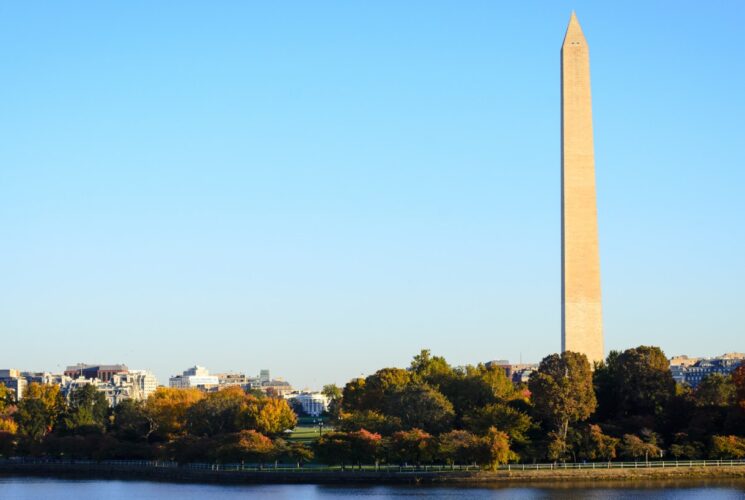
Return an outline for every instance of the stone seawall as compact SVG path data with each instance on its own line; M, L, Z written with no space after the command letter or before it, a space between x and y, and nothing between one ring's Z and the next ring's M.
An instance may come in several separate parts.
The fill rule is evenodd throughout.
M181 467L160 467L132 466L100 463L83 464L57 463L2 463L0 467L0 476L30 476L78 479L105 479L232 484L456 484L468 485L489 484L526 484L538 482L569 483L621 482L672 481L690 481L702 482L718 479L745 480L745 467L701 467L659 468L576 470L499 471L495 472L481 471L426 472L368 471L222 471Z

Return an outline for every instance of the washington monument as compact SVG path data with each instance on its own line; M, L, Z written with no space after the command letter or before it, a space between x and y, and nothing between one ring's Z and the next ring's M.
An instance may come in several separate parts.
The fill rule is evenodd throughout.
M586 355L591 364L604 358L599 257L594 160L589 60L589 49L576 15L572 13L561 50L561 58L562 200L562 350L582 353Z

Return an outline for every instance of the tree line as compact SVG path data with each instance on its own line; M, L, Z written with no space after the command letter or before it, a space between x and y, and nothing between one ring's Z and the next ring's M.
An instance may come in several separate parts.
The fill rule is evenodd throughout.
M63 397L58 386L32 383L28 386L23 398L15 404L9 396L9 391L0 385L0 456L14 455L106 459L159 459L183 462L264 462L278 460L304 461L312 457L312 452L305 446L282 439L286 431L295 427L298 418L284 399L268 397L260 393L247 393L238 386L207 394L196 389L159 388L144 401L126 400L111 408L103 394L90 384L72 390L68 398Z
M355 378L341 388L329 384L323 390L331 401L326 419L328 431L308 445L285 437L296 425L297 417L285 400L247 392L235 387L211 393L190 389L160 388L145 401L123 401L113 409L93 386L82 386L63 399L58 386L30 384L23 399L15 403L7 389L0 385L0 456L25 455L119 459L163 459L184 462L315 462L348 466L377 463L400 464L478 464L488 469L507 462L585 461L728 458L745 458L745 364L729 375L709 375L694 390L674 382L666 355L657 347L642 346L611 354L592 368L584 355L570 352L545 357L526 385L513 385L501 367L483 365L454 367L425 349L415 356L408 368L384 368L365 378Z
M327 459L355 456L355 443L365 436L367 441L378 440L381 444L356 447L368 450L367 455L355 460L369 463L386 457L386 443L407 450L397 456L411 463L477 463L491 467L504 462L590 461L674 459L745 458L745 365L738 366L731 375L714 374L705 378L695 390L674 382L666 356L658 347L640 346L622 352L612 351L606 359L592 367L584 355L571 352L550 355L543 359L526 385L513 385L501 367L484 365L453 367L443 359L425 350L415 357L408 369L385 368L367 377L352 380L334 394L331 411L337 431L325 437L319 444L330 449L322 454Z

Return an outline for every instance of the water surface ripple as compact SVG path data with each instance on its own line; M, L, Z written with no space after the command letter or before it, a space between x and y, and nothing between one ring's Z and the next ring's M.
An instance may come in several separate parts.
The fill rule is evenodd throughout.
M713 500L736 499L745 499L745 481L666 482L609 483L572 485L566 484L465 486L392 486L265 485L236 485L182 484L140 481L102 480L70 480L27 477L0 477L0 500L95 498L114 500L128 500L132 499L157 500L176 498L183 500L197 500L270 499L274 500L307 499L354 499L421 498L444 500L494 499L498 500L525 499L603 499L709 499Z

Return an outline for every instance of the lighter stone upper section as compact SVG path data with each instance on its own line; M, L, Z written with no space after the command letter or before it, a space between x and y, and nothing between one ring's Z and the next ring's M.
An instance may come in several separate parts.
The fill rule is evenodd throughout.
M604 358L596 198L589 60L589 49L576 15L572 13L561 51L562 125L562 350L584 353L591 364Z

